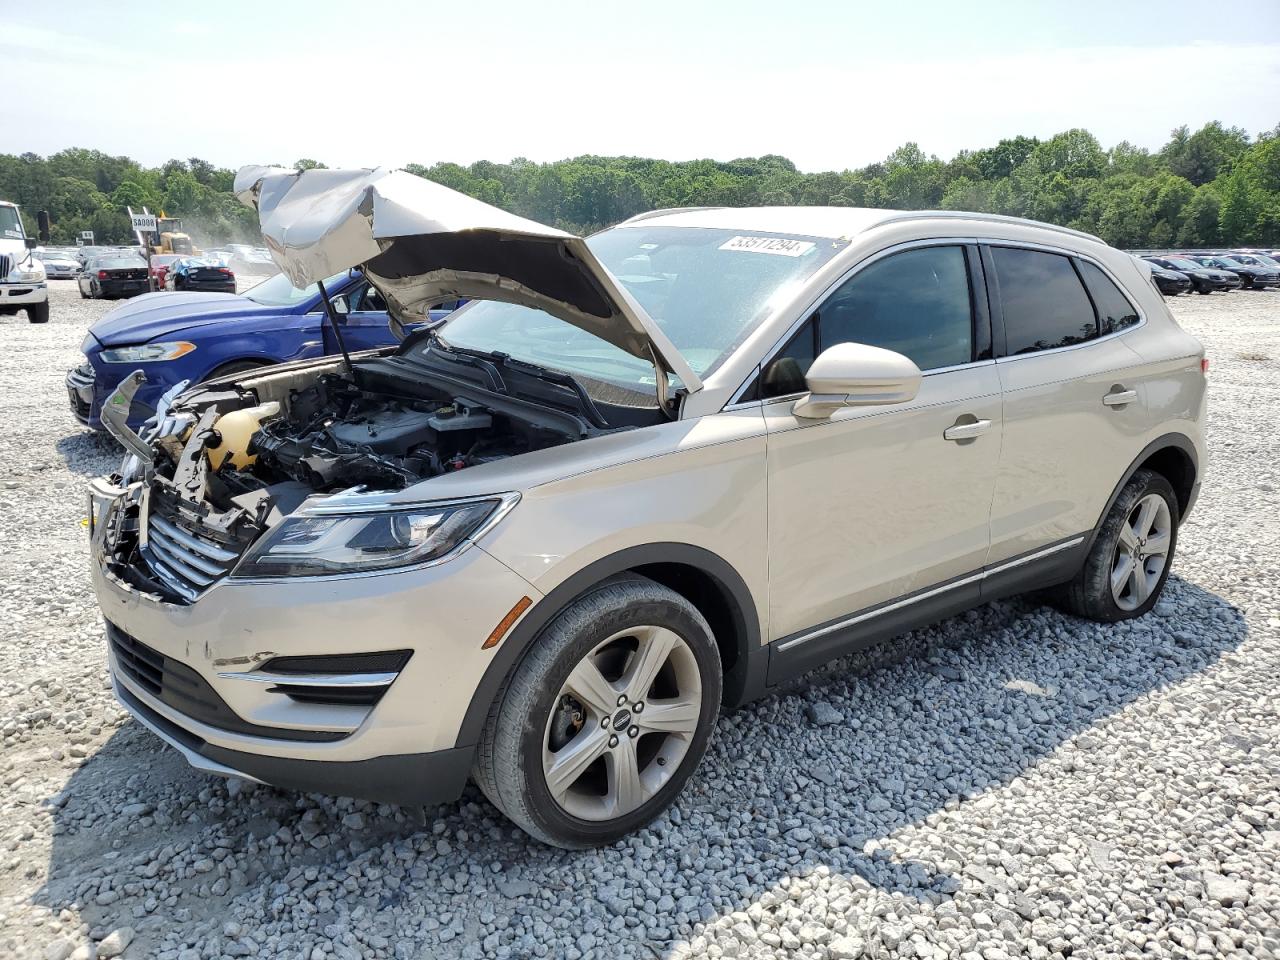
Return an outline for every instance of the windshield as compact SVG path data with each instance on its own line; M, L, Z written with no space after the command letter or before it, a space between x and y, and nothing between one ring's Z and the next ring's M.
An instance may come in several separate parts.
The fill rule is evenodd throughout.
M10 206L0 206L0 235L7 239L21 239L24 235L22 231L20 220L17 208Z
M1187 259L1179 258L1168 258L1167 262L1177 268L1195 270L1201 270L1203 265Z
M285 274L281 273L261 282L242 295L260 305L287 307L295 306L309 299L317 293L314 287L303 289L296 288ZM323 281L326 290L332 294L336 286L346 280L349 275L346 270Z
M636 226L616 228L588 238L588 246L649 314L700 377L714 370L767 315L787 301L789 294L846 244L828 239L705 228ZM481 300L469 305L449 320L441 332L445 345L489 352L498 351L518 359L599 380L608 381L649 395L656 388L653 365L571 324L534 308Z
M1245 266L1245 265L1231 258L1222 257L1224 258L1215 258L1212 262L1220 266L1228 268Z

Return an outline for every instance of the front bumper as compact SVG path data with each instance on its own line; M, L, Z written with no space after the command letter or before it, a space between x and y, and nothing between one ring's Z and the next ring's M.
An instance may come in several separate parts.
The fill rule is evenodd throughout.
M18 307L42 303L48 300L47 282L31 283L16 283L0 282L0 309L8 307Z
M190 766L202 772L220 777L235 777L284 789L352 797L402 805L430 805L454 801L461 795L469 775L473 751L470 746L426 753L378 757L366 760L342 762L271 757L222 748L204 741L150 709L112 676L112 687L117 700L133 717L182 754Z
M101 363L95 367L91 361L87 360L67 373L64 383L67 390L70 409L79 422L95 430L105 430L101 417L101 405L116 389L122 380L135 369L150 367L164 367L164 363L156 364ZM184 377L178 372L162 376L150 368L147 372L148 380L136 392L128 420L129 425L136 429L154 414L158 402L163 394Z
M527 582L476 546L439 565L373 576L255 581L220 580L190 605L172 604L123 582L104 562L104 538L109 535L119 500L101 483L95 485L92 529L93 581L99 604L110 625L178 664L235 715L231 723L201 711L204 722L173 706L181 699L146 687L120 659L114 643L108 653L112 682L125 708L179 749L193 765L286 787L402 803L438 803L457 797L465 781L474 744L459 742L462 723L474 693L498 648L480 649L487 635L521 597L541 598ZM301 702L243 676L271 658L375 653L395 648L411 649L412 655L374 706Z

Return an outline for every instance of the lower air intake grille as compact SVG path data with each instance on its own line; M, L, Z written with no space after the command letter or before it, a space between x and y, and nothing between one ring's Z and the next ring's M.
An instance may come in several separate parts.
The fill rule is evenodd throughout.
M185 716L208 726L229 732L273 739L313 742L329 742L342 739L349 734L343 732L302 730L268 727L250 723L234 712L200 674L191 668L149 647L108 621L106 634L117 664L123 675L149 694Z

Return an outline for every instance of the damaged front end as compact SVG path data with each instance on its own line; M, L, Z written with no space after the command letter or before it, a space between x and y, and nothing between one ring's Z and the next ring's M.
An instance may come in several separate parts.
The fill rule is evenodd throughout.
M127 379L107 405L104 421L129 452L119 474L91 485L93 538L96 559L107 576L164 602L188 604L227 576L249 579L355 574L438 562L470 543L515 504L515 494L501 493L471 501L443 502L400 496L401 491L442 475L613 431L587 397L561 384L541 383L551 400L534 402L508 389L498 392L410 356L363 357L349 370L335 361L318 361L195 388L178 397L167 396L139 434L124 423L132 393L143 382L141 372Z

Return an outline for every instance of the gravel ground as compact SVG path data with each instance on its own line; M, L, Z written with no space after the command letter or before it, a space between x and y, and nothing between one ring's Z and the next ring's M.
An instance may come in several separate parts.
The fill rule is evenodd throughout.
M0 382L0 590L0 956L41 958L390 957L984 957L1280 956L1280 702L1273 693L1280 666L1280 378L1280 292L1179 298L1172 305L1182 324L1205 340L1212 360L1212 474L1186 527L1166 596L1149 618L1108 628L1075 620L1025 600L987 606L823 672L809 684L724 718L706 761L677 807L642 835L601 851L575 855L535 845L501 819L473 788L459 804L419 811L279 792L199 775L115 705L107 690L101 622L87 583L83 481L116 465L112 442L91 436L71 419L61 381L86 327L110 305L79 300L71 283L55 282L50 325L0 318L9 347Z

